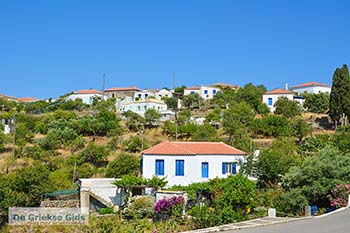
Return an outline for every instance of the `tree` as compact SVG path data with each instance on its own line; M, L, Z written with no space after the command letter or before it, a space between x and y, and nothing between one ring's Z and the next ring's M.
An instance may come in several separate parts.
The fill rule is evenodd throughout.
M342 68L337 68L334 73L333 78L332 88L331 90L330 97L329 114L332 120L337 124L343 115L343 113L346 117L350 117L350 77L347 65L344 64Z
M140 163L139 159L135 156L131 154L125 153L120 153L117 158L109 163L106 172L106 176L109 177L116 178L120 178L124 175L132 175L132 174L136 175L139 171L140 167Z
M261 103L262 97L266 90L265 86L261 85L255 86L251 83L248 83L243 87L238 90L236 95L235 96L237 102L241 102L243 101L249 104L254 111L258 112L258 107Z
M278 115L282 115L288 118L291 118L301 114L301 109L300 105L296 102L290 100L286 97L280 97L276 102L274 105L275 109L275 111L274 113Z
M127 111L122 113L122 117L123 116L128 119L127 120L126 124L129 130L134 131L138 131L144 128L145 120L143 117L136 113L129 110Z
M157 124L157 123L160 119L162 115L161 113L154 109L147 109L144 115L146 121L149 126L153 126Z
M318 94L306 94L305 97L305 101L303 106L308 112L317 113L326 113L329 108L330 95L327 93L320 93Z
M344 154L337 149L326 147L320 152L318 156L307 157L303 163L299 166L292 167L289 171L283 178L283 186L288 190L295 188L299 189L307 197L309 204L316 204L321 207L327 207L330 205L327 195L331 194L331 190L338 184L344 183L350 180L350 154Z
M1 131L0 133L0 152L4 149L5 137L5 136Z
M300 118L298 118L292 121L292 125L294 130L294 136L296 136L300 145L302 143L302 139L306 136L312 132L312 129L310 125L304 120Z
M105 147L103 146L99 146L95 144L91 143L80 153L79 158L79 163L82 164L87 162L91 163L95 165L98 165L102 162L106 160L109 155L109 150Z
M147 148L148 146L145 140L142 138L138 136L131 136L131 137L123 142L123 145L125 149L126 150L133 153L139 152Z
M175 97L162 97L162 99L167 105L168 109L175 110L178 108L178 99Z
M182 102L183 106L187 107L188 108L200 108L204 103L204 101L202 97L197 93L192 93L188 95L183 96Z
M217 131L213 126L208 123L205 123L205 124L198 126L191 138L192 141L217 141L219 140L218 136Z
M221 108L225 108L237 102L236 101L237 90L235 90L231 88L223 88L222 90L216 93L212 100L212 103L216 104L217 106Z
M251 107L245 102L241 102L233 105L228 109L224 111L223 118L223 126L226 132L227 133L228 133L230 138L235 134L242 128L248 127L254 118L254 113Z
M345 153L346 153L350 152L350 126L341 126L337 127L336 131L333 137L333 141L334 145L335 146L341 151Z

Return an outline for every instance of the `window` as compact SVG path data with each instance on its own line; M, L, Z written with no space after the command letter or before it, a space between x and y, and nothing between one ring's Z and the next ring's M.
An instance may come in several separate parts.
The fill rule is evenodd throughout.
M192 91L189 93L193 94L196 92Z
M141 99L142 98L142 94L138 94L138 98Z
M175 173L176 176L184 176L184 160L176 160L176 164Z
M222 174L236 174L237 172L236 163L230 162L223 162L222 165Z
M214 94L216 94L216 90L215 89L211 92Z
M202 178L208 178L208 162L202 162Z
M268 105L271 106L272 106L272 98L268 98Z
M112 98L115 98L115 94L112 94Z
M204 90L204 94L208 94L208 90Z
M164 160L156 160L155 163L155 175L164 175Z

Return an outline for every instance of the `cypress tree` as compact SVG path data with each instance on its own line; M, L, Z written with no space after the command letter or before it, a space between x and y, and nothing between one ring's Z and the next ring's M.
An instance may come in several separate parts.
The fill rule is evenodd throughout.
M334 73L333 78L332 86L330 95L330 99L329 114L332 120L336 123L340 120L342 115L345 114L349 119L350 115L350 79L348 67L345 63L342 68L337 68Z

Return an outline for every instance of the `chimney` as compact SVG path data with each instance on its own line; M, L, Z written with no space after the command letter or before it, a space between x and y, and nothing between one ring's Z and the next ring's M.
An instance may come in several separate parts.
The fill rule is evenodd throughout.
M289 90L287 82L285 85L285 89L288 90Z

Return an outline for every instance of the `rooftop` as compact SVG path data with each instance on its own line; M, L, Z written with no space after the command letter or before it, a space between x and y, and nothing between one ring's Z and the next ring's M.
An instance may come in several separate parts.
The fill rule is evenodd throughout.
M314 82L308 82L306 83L301 84L294 86L292 86L291 89L295 89L299 88L308 87L316 86L323 87L328 87L330 88L331 86L325 84Z
M94 89L90 89L88 90L79 90L74 92L74 94L102 94L102 92Z
M143 151L142 154L169 155L199 155L197 154L206 155L246 155L247 153L238 149L228 145L222 142L174 142L166 141Z
M17 101L25 103L29 103L34 102L39 100L39 99L31 97L25 97L23 98L17 98Z
M277 88L275 89L274 89L265 93L264 95L269 95L284 94L294 94L293 92L288 90Z
M140 91L140 89L135 86L131 86L129 87L116 87L103 90L106 92L119 91Z

